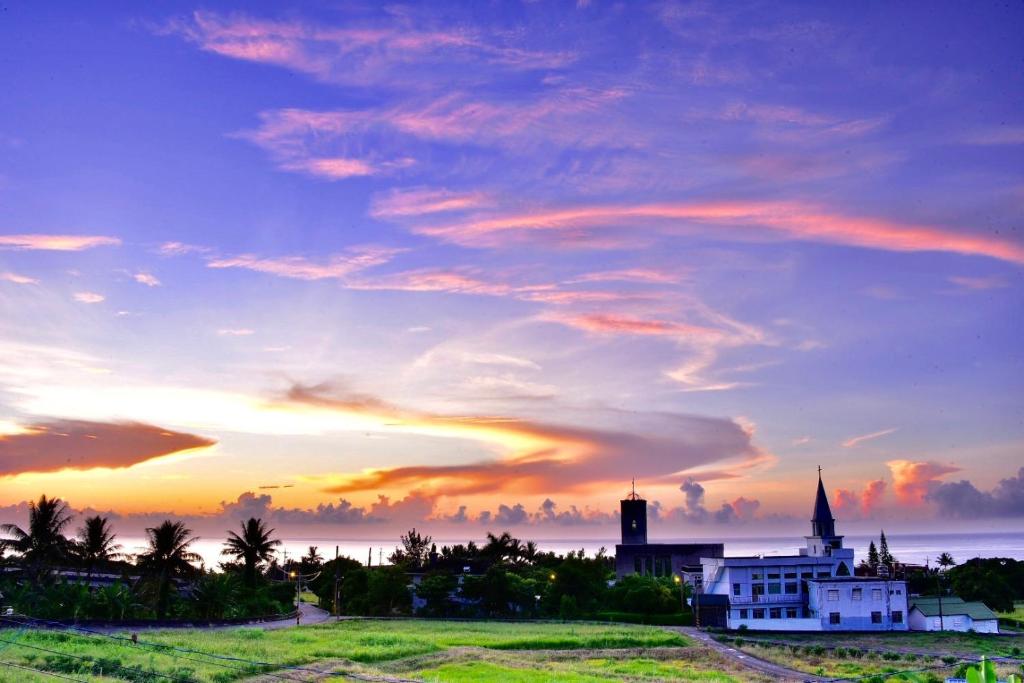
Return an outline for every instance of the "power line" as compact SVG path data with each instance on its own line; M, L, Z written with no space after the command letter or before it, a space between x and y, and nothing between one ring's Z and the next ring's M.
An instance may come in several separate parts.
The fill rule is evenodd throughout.
M5 661L0 661L0 665L6 666L27 671L31 671L40 674L78 683L89 683L83 679L74 678L53 672L42 670Z
M64 652L26 643L21 643L4 639L0 639L1 642L20 647L27 648L63 657L75 659L82 661L98 662L98 660L87 655L80 655ZM149 671L145 674L165 678L172 681L179 681L188 680L179 676L175 676L155 671ZM139 672L141 669L135 667L109 663L109 668L124 671Z

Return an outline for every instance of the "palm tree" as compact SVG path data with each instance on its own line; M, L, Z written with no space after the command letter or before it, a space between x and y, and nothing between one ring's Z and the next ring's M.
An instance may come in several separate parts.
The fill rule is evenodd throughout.
M77 540L75 546L76 553L89 572L98 564L102 564L124 557L119 551L123 547L115 542L116 537L107 518L97 515L85 519L83 527L79 528Z
M251 587L255 586L257 569L261 563L271 561L276 547L280 545L282 541L271 538L275 529L267 529L261 519L251 518L241 525L242 535L230 531L222 554L232 556L244 562L244 568L246 584Z
M148 549L138 556L138 566L145 573L157 581L156 615L159 620L166 615L173 579L194 574L197 569L191 564L201 560L200 556L189 550L189 546L198 539L181 521L166 520L157 527L145 529L148 536Z
M15 524L0 524L0 531L11 538L0 541L0 551L11 549L20 554L23 561L30 566L33 574L38 574L44 565L58 564L68 559L73 544L63 535L63 531L72 520L74 516L68 505L58 498L48 498L43 494L38 501L29 502L29 523L27 532Z
M943 571L947 570L950 566L955 566L956 564L955 560L949 552L943 552L938 556L937 560L937 564L941 567Z
M318 546L309 546L307 555L300 558L300 562L301 570L305 573L311 572L320 568L323 564L324 558L318 553Z

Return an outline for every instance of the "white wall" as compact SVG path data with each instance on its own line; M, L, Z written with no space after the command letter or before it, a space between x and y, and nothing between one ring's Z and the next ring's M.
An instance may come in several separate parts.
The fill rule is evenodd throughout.
M965 632L972 629L976 632L983 633L998 633L998 620L983 620L975 621L966 615L944 614L940 623L939 616L926 617L918 610L914 608L909 621L910 629L918 631L937 631L941 630Z
M741 619L729 617L729 629L738 629L742 624L752 631L761 630L806 631L822 631L822 625L820 619L815 618L775 619Z

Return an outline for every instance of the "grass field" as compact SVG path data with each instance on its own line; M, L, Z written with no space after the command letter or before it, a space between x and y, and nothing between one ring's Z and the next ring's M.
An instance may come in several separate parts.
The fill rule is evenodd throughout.
M345 672L430 681L541 681L574 682L620 680L743 681L762 680L678 633L650 627L589 624L465 622L367 620L272 631L250 629L153 631L140 634L140 644L99 636L50 631L0 631L0 647L0 663L13 663L89 681L161 681L226 683L234 680L279 681L285 673L289 680L342 680L336 674ZM53 681L43 675L0 666L0 681ZM208 654L237 658L242 661L210 658ZM283 671L288 667L306 667L306 671Z
M815 675L837 678L867 676L878 676L880 680L896 680L916 682L940 681L957 673L964 659L974 659L982 655L995 656L1020 656L1024 644L1017 638L961 633L916 633L853 634L819 634L779 635L755 634L728 637L729 642L750 655L793 669ZM996 666L1002 676L1011 673L1021 674L1021 661L1000 663Z

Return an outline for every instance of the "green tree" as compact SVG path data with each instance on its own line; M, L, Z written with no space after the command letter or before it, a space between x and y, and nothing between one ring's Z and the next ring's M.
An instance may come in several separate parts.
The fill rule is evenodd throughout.
M244 577L247 586L252 587L256 586L257 572L261 565L272 560L275 549L280 545L281 541L272 537L275 529L268 529L261 519L250 518L241 525L241 535L231 530L221 554L231 556L244 563Z
M879 560L880 564L891 567L894 561L894 558L890 552L884 530L882 530L880 534L879 545Z
M67 561L71 555L72 542L62 534L73 519L73 514L68 506L60 498L48 498L43 494L38 501L29 502L29 522L27 531L14 524L0 524L0 531L11 538L3 540L0 551L10 550L19 554L33 576L38 577L48 567Z
M370 614L377 616L388 616L398 613L408 613L411 607L412 596L409 586L409 582L403 568L395 566L381 566L368 573L367 596Z
M876 572L880 563L880 558L879 553L874 541L873 539L869 544L867 563L872 572Z
M318 553L318 546L309 546L307 554L300 558L300 568L303 573L309 573L314 572L322 568L325 559Z
M434 573L424 577L415 588L416 595L426 603L422 611L428 616L439 617L445 617L450 615L454 607L453 594L459 586L456 576L446 573Z
M207 573L194 586L192 596L192 604L196 611L197 616L206 619L222 619L229 616L236 608L241 593L237 577L230 574Z
M101 566L110 562L125 557L119 552L122 546L116 543L116 537L107 518L97 515L84 519L84 524L79 530L75 545L75 553L90 574L97 565Z
M942 552L938 557L936 561L942 570L948 570L948 568L957 565L952 555L948 552Z
M389 561L395 565L402 565L409 568L416 568L423 567L427 562L430 550L432 539L429 535L422 535L414 528L400 537L402 548L395 550L389 557Z
M155 607L157 619L166 617L174 579L195 576L196 570L192 563L199 562L201 558L189 549L190 545L198 539L181 521L166 520L158 526L146 529L148 546L146 550L138 556L138 567L149 577L156 582L156 596Z

